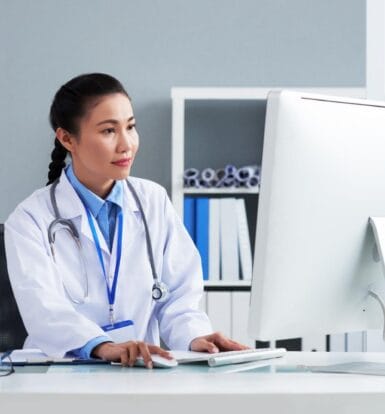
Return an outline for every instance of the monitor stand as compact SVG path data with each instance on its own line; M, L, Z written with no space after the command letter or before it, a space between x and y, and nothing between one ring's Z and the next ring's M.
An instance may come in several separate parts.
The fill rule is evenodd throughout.
M385 275L385 259L384 261L385 253L385 217L370 217L369 222L372 228L375 238L378 256L378 261L381 261L384 277ZM377 283L370 286L369 289L368 294L374 298L379 304L382 310L383 314L384 321L383 332L383 339L385 342L385 285L384 280L380 283Z
M306 367L312 372L339 373L360 374L385 376L385 363L378 362L358 361L351 361L332 365L318 366L310 366ZM370 217L369 222L374 234L377 250L375 260L377 261L381 261L384 275L385 277L385 217ZM384 319L383 335L383 339L385 342L385 279L380 282L369 286L368 290L368 294L378 302L382 310Z

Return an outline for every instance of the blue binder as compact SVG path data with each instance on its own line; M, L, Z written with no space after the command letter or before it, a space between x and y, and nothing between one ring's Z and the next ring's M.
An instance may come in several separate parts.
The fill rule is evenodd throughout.
M195 199L191 197L185 197L184 200L184 224L191 237L195 244L196 240L195 217Z
M209 263L209 199L204 197L196 199L196 245L201 256L203 272L203 279L207 281L209 277L208 273Z

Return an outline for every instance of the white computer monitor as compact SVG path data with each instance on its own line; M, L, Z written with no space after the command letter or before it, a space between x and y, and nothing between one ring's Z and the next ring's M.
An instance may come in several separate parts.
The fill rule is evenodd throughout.
M252 337L263 341L312 335L351 332L383 327L383 318L381 307L367 292L374 283L385 286L385 279L372 231L368 223L369 216L385 216L385 103L282 90L268 96L258 211L251 299L249 319L249 332Z

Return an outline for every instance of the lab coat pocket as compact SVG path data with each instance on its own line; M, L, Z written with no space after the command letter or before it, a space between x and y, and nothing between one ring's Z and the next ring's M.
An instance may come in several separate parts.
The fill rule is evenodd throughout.
M106 333L114 342L119 343L126 342L132 340L136 340L136 334L135 329L134 322L130 320L125 321L117 322L112 325L106 325L101 327Z

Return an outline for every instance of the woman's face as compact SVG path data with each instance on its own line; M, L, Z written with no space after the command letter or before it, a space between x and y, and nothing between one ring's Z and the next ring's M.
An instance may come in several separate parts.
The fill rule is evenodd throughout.
M135 120L130 100L124 94L116 93L99 98L79 123L79 132L75 139L71 140L71 152L74 171L79 180L98 195L104 197L108 194L115 180L125 179L130 173L131 167L139 145L139 138L135 126Z

